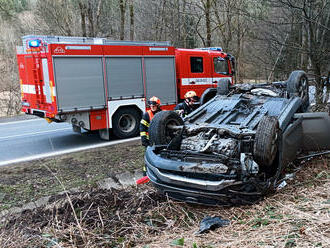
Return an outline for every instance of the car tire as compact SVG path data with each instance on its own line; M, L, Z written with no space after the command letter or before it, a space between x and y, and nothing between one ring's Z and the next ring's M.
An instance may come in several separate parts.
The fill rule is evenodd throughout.
M230 88L229 90L230 84L230 80L228 79L220 79L217 85L217 94L220 95L225 95L229 94Z
M203 105L204 104L216 96L217 92L217 89L215 88L209 88L205 90L202 95L200 99L200 105Z
M255 138L253 151L253 155L254 159L258 164L259 166L264 167L268 167L272 165L275 159L278 149L279 138L280 134L279 123L276 117L264 116L259 123L256 133Z
M126 138L128 138L136 136L139 134L139 126L141 119L142 118L140 113L136 109L127 107L129 108L121 108L117 110L113 116L112 121L113 133L116 137L121 139Z
M169 144L171 140L175 137L174 131L169 129L167 125L174 125L178 126L183 125L183 121L182 119L176 112L172 111L161 111L154 116L150 124L149 129L149 136L150 144L153 145L165 145Z
M288 92L290 96L297 96L301 98L303 103L302 104L301 111L303 112L307 111L309 104L309 90L308 79L306 73L303 71L293 71L290 75L287 81L287 92Z

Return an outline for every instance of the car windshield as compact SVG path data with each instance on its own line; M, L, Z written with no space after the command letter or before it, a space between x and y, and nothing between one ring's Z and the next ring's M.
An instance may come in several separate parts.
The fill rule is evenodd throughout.
M216 57L213 59L214 65L214 70L216 73L223 74L229 74L228 61L221 57Z

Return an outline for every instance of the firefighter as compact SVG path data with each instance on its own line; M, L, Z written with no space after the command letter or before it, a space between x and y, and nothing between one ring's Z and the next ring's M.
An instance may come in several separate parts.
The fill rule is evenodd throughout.
M148 131L150 123L153 118L155 114L161 111L160 106L161 103L159 98L154 96L149 99L148 104L150 108L151 109L144 113L140 123L140 133L142 145L146 148L145 149L149 146L149 135ZM146 167L144 164L143 169L143 175L146 176Z
M144 113L140 123L140 131L141 141L143 146L146 147L149 145L149 138L148 129L151 121L155 114L161 111L160 106L161 103L159 98L154 96L149 99L148 104L150 106L150 110Z
M194 103L198 101L198 97L195 91L188 91L184 96L185 99L184 102L180 103L176 106L174 110L183 118L187 116L189 114L195 109L194 107Z

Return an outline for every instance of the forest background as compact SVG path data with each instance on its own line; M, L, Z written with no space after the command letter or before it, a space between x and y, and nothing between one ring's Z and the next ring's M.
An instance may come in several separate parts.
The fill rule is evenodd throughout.
M321 94L325 81L329 82L330 70L330 0L175 0L0 0L0 112L4 115L14 115L20 113L20 89L16 59L16 46L22 45L21 37L29 34L94 37L102 37L114 40L159 41L170 41L175 47L188 48L219 46L236 57L236 72L237 82L250 82L286 80L290 72L297 69L306 71L316 87L316 102L321 103Z

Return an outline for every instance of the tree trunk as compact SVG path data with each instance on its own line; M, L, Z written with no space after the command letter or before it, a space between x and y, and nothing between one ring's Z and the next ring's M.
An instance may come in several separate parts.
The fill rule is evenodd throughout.
M96 36L98 36L99 29L100 23L100 19L102 6L103 0L99 0L97 7L96 16L96 23L95 28L96 26L95 35Z
M82 35L83 37L87 37L86 22L86 7L83 3L79 2L79 6L81 19L81 23Z
M240 16L240 12L238 9L237 20L237 48L236 59L237 63L236 64L236 71L237 81L240 82L241 80L241 62L240 63L241 59L241 33Z
M87 10L89 25L89 35L90 37L94 37L95 36L94 23L93 9L92 5L90 1L88 1L88 6Z
M188 21L186 13L185 15L186 11L186 2L187 1L183 0L183 5L182 9L183 15L182 22L183 20L183 35L182 33L183 41L183 47L186 48L187 48L188 31L187 30L187 21Z
M130 0L130 4L129 8L130 12L130 40L133 41L134 39L134 4L133 0Z
M206 29L207 36L206 41L206 45L207 47L211 47L211 22L210 18L211 4L211 0L206 0L205 9L205 13Z
M125 25L125 13L126 5L124 1L125 0L119 0L120 14L120 40L124 40L124 35L125 33L124 34L125 29L124 31Z

